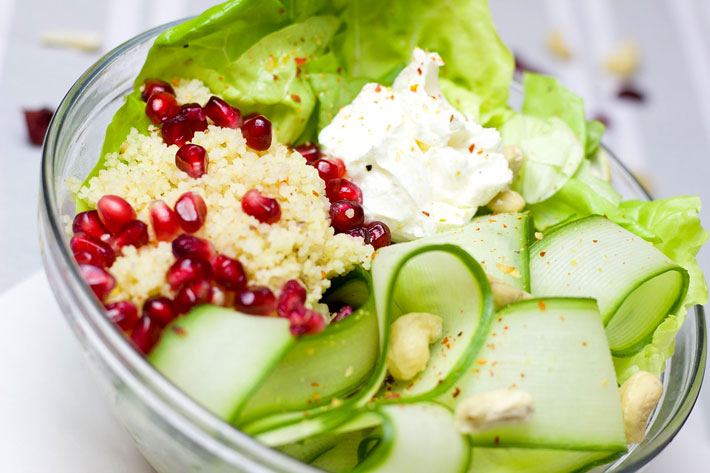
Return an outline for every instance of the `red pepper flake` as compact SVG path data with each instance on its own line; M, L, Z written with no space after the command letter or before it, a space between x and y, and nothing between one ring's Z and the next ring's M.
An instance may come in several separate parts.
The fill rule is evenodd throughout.
M456 387L453 392L452 394L453 398L457 398L459 396L461 392L460 388Z
M538 305L539 310L544 311L546 310L546 305L544 301L540 300L537 305Z
M25 109L24 113L28 136L30 143L36 146L42 146L48 128L54 112L48 108L43 108L41 109L33 110Z
M320 387L320 384L316 382L312 382L311 384L310 382L310 386L314 388L316 388Z
M442 346L443 345L447 345L449 342L449 341L448 337L444 337L441 341Z
M475 144L471 144L468 148L469 152L472 153L474 152L475 148Z
M509 387L509 389L516 389L518 387L516 383L513 382Z
M171 330L177 335L181 337L185 337L188 333L186 329L180 326L176 325L175 325L171 327Z
M314 190L313 189L312 194L316 197L320 197L320 193Z
M422 75L422 70L421 68L417 68L417 71L418 75Z
M494 444L497 445L501 444L500 443L500 438L499 436L495 436L494 440Z
M418 89L418 84L413 84L410 86L410 90L413 92L416 92Z
M586 348L588 345L587 341L582 341L581 344L581 346Z
M520 373L520 378L523 379L525 378L525 373L523 372Z
M564 315L560 315L560 321L564 322L566 319Z
M644 102L646 98L645 93L632 84L625 84L618 90L617 94L617 98L624 100L635 102Z
M272 77L273 81L275 81L275 82L279 80L279 75L277 74L273 74Z
M544 257L546 255L546 251L540 251L539 255L541 256L539 257Z
M375 87L374 91L377 92L381 92L382 88L380 84L377 84Z
M301 66L307 62L307 59L303 57L296 57L295 59L295 63L299 66Z
M291 94L291 98L294 102L299 103L301 103L301 97L297 94Z
M507 330L505 331L509 330L509 326L507 325L506 324L503 328L503 330Z
M430 213L425 211L421 211L421 213L427 217L430 217Z
M594 239L593 238L592 243L596 244L597 242L598 244L598 240Z
M476 364L480 366L483 366L487 364L488 363L486 359L480 358L476 360Z

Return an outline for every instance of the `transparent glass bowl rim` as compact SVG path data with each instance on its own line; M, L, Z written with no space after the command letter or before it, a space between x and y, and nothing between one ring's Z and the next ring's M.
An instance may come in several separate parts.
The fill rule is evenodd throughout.
M63 262L68 269L67 277L71 282L69 290L73 297L92 300L89 311L80 311L79 319L98 337L103 346L103 355L111 358L110 362L128 377L122 380L130 385L143 402L165 418L182 427L182 433L207 450L228 461L245 455L260 464L280 471L303 472L320 471L267 447L218 418L194 401L155 370L145 358L138 354L126 339L104 315L102 308L82 280L67 244L54 191L54 150L68 112L86 87L125 52L137 45L151 40L162 31L184 19L148 30L120 45L100 59L79 78L63 99L50 126L43 149L40 204L49 221L48 237L59 249ZM700 385L704 373L706 342L706 332L703 308L697 305L693 314L697 323L696 343L698 348L692 361L690 387L675 415L674 429L670 424L648 444L643 445L648 452L618 471L636 471L657 455L675 436L687 419L698 397L699 390L691 388ZM651 197L621 162L605 147L612 159L650 200ZM71 319L76 314L64 314ZM514 83L513 88L521 88Z

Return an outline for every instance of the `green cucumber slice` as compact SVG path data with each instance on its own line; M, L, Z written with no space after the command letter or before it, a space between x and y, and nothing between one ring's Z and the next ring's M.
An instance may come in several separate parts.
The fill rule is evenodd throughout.
M605 325L610 348L615 356L627 356L635 353L648 344L655 330L669 313L673 313L683 301L688 285L688 272L674 263L652 245L639 237L601 216L591 216L562 226L532 246L530 252L531 289L534 296L556 296L589 297L596 299Z
M359 270L354 276L340 283L328 294L327 299L335 299L356 306L362 305L348 318L328 326L325 331L317 335L299 338L290 350L251 397L240 414L236 424L245 425L269 415L301 411L331 402L335 398L347 396L367 380L374 369L378 354L378 329L373 300L370 296L369 276Z
M619 456L619 454L601 451L573 451L538 449L479 447L474 447L472 454L472 458L468 473L573 473L586 471L594 466L607 463Z
M528 300L512 304L497 314L487 343L470 369L440 401L452 406L471 395L502 389L523 389L533 397L534 412L530 420L524 423L498 426L472 436L473 443L479 446L530 447L554 449L585 450L614 452L626 450L626 445L618 389L606 338L595 301L591 299L552 298Z
M234 417L249 396L292 344L294 339L289 330L289 323L287 319L245 315L230 309L209 305L204 305L196 308L186 315L177 319L167 327L160 341L151 353L149 359L153 366L183 391L222 419L229 421Z

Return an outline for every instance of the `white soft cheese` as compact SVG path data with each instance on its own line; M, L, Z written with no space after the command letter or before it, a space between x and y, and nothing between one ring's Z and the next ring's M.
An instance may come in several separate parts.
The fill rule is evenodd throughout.
M368 219L384 221L389 226L396 241L415 239L465 224L474 216L478 208L486 204L499 192L509 187L513 177L506 160L498 151L501 139L497 130L483 127L453 107L443 96L438 84L438 70L444 63L438 54L416 49L413 53L412 61L399 75L391 88L373 83L365 85L353 102L341 109L331 123L320 132L319 139L322 150L327 155L340 158L345 162L350 178L361 187L364 198L364 209Z

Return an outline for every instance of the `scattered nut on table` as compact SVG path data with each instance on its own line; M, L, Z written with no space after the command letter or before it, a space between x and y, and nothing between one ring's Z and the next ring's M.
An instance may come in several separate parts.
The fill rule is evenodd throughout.
M412 379L426 368L430 357L429 345L435 342L442 336L443 322L441 317L433 314L425 313L410 313L401 316L392 324L387 355L387 368L389 372L396 380L405 381Z
M573 58L573 54L567 42L559 29L551 32L548 36L547 41L547 46L550 52L554 55L561 59L565 60L569 60Z
M658 403L663 392L663 387L659 377L649 372L643 371L639 371L633 375L623 383L620 389L621 403L626 439L629 444L640 443L645 437L645 431L650 415Z
M634 43L630 41L622 43L610 54L605 58L604 65L607 71L622 79L628 79L636 73L640 64L640 55L638 46Z
M502 424L521 423L528 421L534 413L534 405L532 396L527 391L516 389L503 389L478 394L467 397L457 404L455 411L455 423L459 432L467 434L481 432Z

